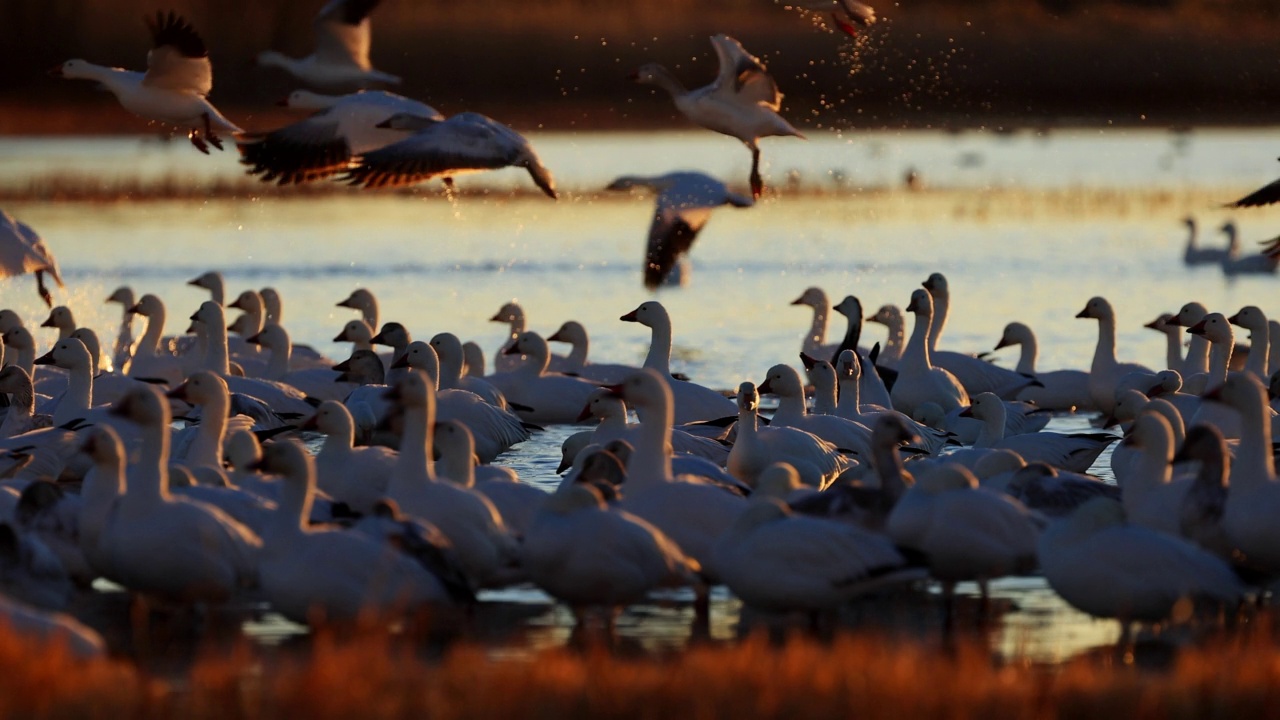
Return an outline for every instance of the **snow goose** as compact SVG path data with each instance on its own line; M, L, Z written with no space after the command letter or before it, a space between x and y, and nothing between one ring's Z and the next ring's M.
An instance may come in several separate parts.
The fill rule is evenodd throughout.
M408 113L398 113L377 127L414 131L408 137L385 147L364 153L341 179L353 185L366 188L401 187L440 177L450 186L454 175L512 167L526 168L535 184L547 197L558 198L553 177L526 138L508 126L475 112L463 112L441 120Z
M1003 491L1021 502L1030 509L1050 517L1059 517L1069 514L1085 503L1096 497L1107 497L1118 502L1121 498L1120 487L1109 484L1094 476L1060 472L1051 465L1041 462L1032 462L1013 472Z
M1210 342L1210 366L1205 378L1204 387L1211 388L1219 386L1227 379L1228 371L1235 346L1234 335L1230 322L1220 313L1208 313L1202 320L1186 330L1188 334L1201 336ZM1228 439L1240 438L1241 429L1241 417L1228 406L1216 403L1202 403L1186 425L1205 424L1215 425Z
M65 287L61 278L56 260L42 238L28 225L19 221L0 208L0 277L13 277L28 273L35 273L39 295L48 307L52 307L52 296L45 284L44 277L47 272L60 288Z
M721 394L709 388L686 381L675 381L668 386L674 398L674 422L679 424L724 418L735 414L738 410L733 402ZM630 312L620 317L623 322L636 322L651 329L650 343L643 367L653 369L666 378L671 378L670 361L672 342L672 325L668 312L659 301L646 301Z
M490 404L501 409L507 409L508 404L504 395L494 386L482 378L463 373L468 364L464 355L464 345L457 336L450 333L439 333L432 338L429 344L436 355L439 367L438 385L442 390L455 389L467 390L476 394ZM414 351L411 345L410 353Z
M402 370L406 365L402 364L398 365L397 362L403 359L412 339L411 335L402 323L395 322L388 322L383 324L377 334L370 338L371 345L381 345L391 347L390 361L388 365L387 380L388 384L394 384L402 375Z
M350 413L343 404L325 400L316 410L315 414L302 425L303 430L315 429L326 436L316 456L317 484L319 489L336 500L345 503L354 511L363 514L371 512L375 503L386 495L390 475L397 461L396 451L380 446L354 447L355 425Z
M1227 319L1230 323L1249 330L1250 349L1244 370L1252 374L1261 382L1269 380L1270 337L1270 325L1264 312L1256 306L1251 305L1244 307L1234 315Z
M375 333L373 327L369 325L362 319L353 319L344 324L343 329L333 338L333 342L349 342L353 344L353 351L372 351L372 339Z
M929 339L930 361L932 365L946 370L956 377L968 394L973 395L982 392L992 392L1003 398L1012 398L1034 381L1034 377L1006 369L970 354L937 350L938 344L949 315L950 299L949 286L945 275L934 272L922 284L934 302Z
M431 382L437 383L437 422L457 421L467 426L473 435L475 452L482 463L489 463L518 443L528 440L531 435L530 431L515 413L488 403L478 395L469 391L460 389L440 390L436 379L440 373L438 360L431 346L419 341L407 346L402 356L392 367L401 373L410 368L424 371Z
M831 363L824 360L819 360L801 352L800 357L805 368L809 384L813 387L811 413L825 415L838 415L838 382L835 370ZM849 419L861 422L855 415L851 404L845 409L850 415Z
M486 365L484 350L475 341L467 341L462 344L464 363L463 375L469 377L484 378Z
M774 462L786 462L794 467L806 486L823 489L850 465L831 443L806 431L790 427L758 426L759 393L754 383L744 382L739 386L737 437L725 466L733 476L754 488L762 472Z
M754 200L732 192L719 180L700 172L682 171L656 176L627 175L616 178L605 189L612 191L627 191L636 188L646 188L657 193L649 231L642 276L645 287L652 291L663 285L687 285L689 275L686 257L698 235L709 219L714 208L726 205L742 208L754 206Z
M851 350L842 350L833 366L837 376L837 390L838 394L837 415L854 419L855 409L892 409L892 400L880 374L880 368L876 367L869 359ZM842 401L845 409L839 408Z
M1126 518L1133 524L1176 535L1180 533L1182 508L1192 481L1183 477L1173 482L1171 464L1174 456L1173 433L1167 419L1155 410L1143 410L1136 419L1130 431L1122 441L1122 445L1138 448L1139 452L1131 463L1129 472L1123 486L1123 502Z
M870 455L870 427L840 416L812 414L807 412L804 385L797 371L789 365L779 364L769 368L765 378L755 389L761 394L775 394L779 399L779 404L771 419L770 428L795 428L816 435L842 450L855 452L858 456L865 459Z
M66 390L57 403L53 413L53 425L62 425L76 419L84 419L93 404L93 373L91 365L92 357L82 341L75 338L68 338L57 342L49 352L35 359L36 365L56 365L68 371Z
M15 365L3 368L0 372L0 393L8 394L10 398L8 410L0 424L0 438L8 438L38 429L52 426L52 415L35 413L35 393L30 377L21 367Z
M904 347L904 318L901 310L896 304L884 304L874 314L866 317L866 321L884 325L887 330L887 338L880 355L877 359L877 363L890 368L896 368L901 358Z
M224 305L226 295L224 278L219 271L210 270L188 281L187 285L204 289L209 291L212 300L220 305Z
M1265 253L1241 255L1239 247L1237 227L1233 221L1229 221L1222 226L1222 231L1228 235L1229 240L1225 256L1221 264L1225 275L1229 277L1246 274L1275 274L1280 264L1280 255L1273 256Z
M260 346L269 351L268 363L263 375L264 379L284 383L297 389L308 397L324 400L343 400L353 388L350 383L337 382L339 372L326 368L290 369L293 345L286 329L274 322L268 324L257 334L246 338L247 343Z
M1169 618L1179 601L1208 600L1230 608L1243 599L1244 588L1228 566L1221 560L1181 538L1125 522L1125 511L1119 503L1103 497L1090 501L1069 516L1051 524L1040 537L1036 552L1047 583L1069 604L1093 616L1119 619L1122 626L1124 642L1128 642L1131 622L1162 622Z
M114 94L125 109L143 118L188 129L188 137L196 148L207 155L209 144L221 150L223 146L217 132L238 134L243 131L224 117L206 98L212 87L212 69L204 42L191 25L173 13L158 12L155 18L145 18L153 39L153 48L148 52L146 73L96 65L80 59L68 60L50 72L57 77L94 80Z
M861 424L873 428L880 418L886 415L896 416L898 422L906 426L916 437L917 446L931 454L937 454L950 438L946 432L924 425L889 407L875 404L865 404L861 402L860 376L862 364L853 360L853 352L846 350L841 353L839 364L839 384L840 392L835 415ZM815 363L814 368L820 368L824 363Z
M168 469L170 412L164 398L154 388L142 388L124 397L112 410L141 426L142 443L139 460L127 478L125 490L101 532L100 543L107 560L108 578L136 591L185 602L225 602L239 589L258 584L257 560L262 541L248 529L213 507L171 496L168 486Z
M1099 335L1089 374L1089 392L1096 408L1107 414L1113 412L1116 386L1123 376L1132 372L1140 372L1155 375L1150 369L1138 364L1118 362L1116 358L1116 321L1114 312L1109 302L1104 297L1096 296L1088 301L1084 309L1077 313L1076 318L1097 319L1099 327Z
M301 417L310 414L313 409L299 390L283 383L259 379L233 376L229 372L229 362L226 323L222 306L212 301L205 301L191 318L198 331L206 336L207 349L205 358L200 368L216 373L223 377L232 392L245 394L258 399L267 404L274 412L296 414Z
M1146 323L1144 327L1160 332L1166 337L1166 368L1178 370L1181 374L1185 369L1185 362L1183 358L1182 347L1183 340L1181 327L1174 321L1175 315L1168 313L1162 313L1150 322Z
M783 501L772 497L754 497L726 532L715 543L713 557L721 579L745 604L768 611L817 610L832 609L852 599L888 585L924 579L927 573L923 568L909 568L905 559L888 538L853 525L794 513ZM797 481L794 469L782 463L770 466L762 476L761 484L768 484L770 475L778 474Z
M988 597L987 581L1008 575L1028 572L1035 567L1038 529L1033 517L1022 504L1006 495L981 488L972 473L959 465L945 464L920 475L916 483L905 492L888 517L887 530L890 538L899 546L920 552L925 556L931 575L942 582L949 620L955 582L977 580L984 598Z
M627 460L621 508L651 523L675 541L684 553L698 561L709 578L713 580L717 577L712 556L714 542L729 526L746 505L741 495L718 486L673 475L670 446L673 411L673 399L667 380L656 371L645 369L629 377L621 386L621 393L627 404L643 414L640 433L636 437L635 449Z
M508 339L499 349L494 359L495 373L512 371L526 362L524 356L504 352L514 346L518 339L527 329L527 321L525 311L519 303L514 300L503 305L488 321L508 324ZM556 372L564 372L569 366L567 357L551 353L549 370Z
M1209 370L1210 354L1210 344L1203 336L1192 336L1187 348L1185 357L1180 368L1173 368L1179 370L1188 383L1188 387L1198 394L1204 391L1204 378L1198 378L1194 376L1206 374ZM1166 323L1178 327L1189 328L1200 322L1208 313L1207 309L1199 302L1188 302ZM1182 337L1177 342L1182 343Z
M601 388L593 391L579 418L580 422L594 417L600 421L591 434L590 443L602 446L615 439L628 440L633 446L641 429L639 424L627 424L627 407L624 401L609 389ZM673 452L680 454L690 454L705 458L723 466L729 455L729 446L708 438L687 433L673 427L671 440Z
M857 0L799 0L793 3L789 2L785 4L789 7L794 6L817 12L829 12L834 23L838 29L851 37L856 37L859 32L859 27L866 28L875 24L877 18L874 8Z
M915 313L915 325L899 366L899 376L892 389L891 396L894 408L911 416L918 405L927 402L937 403L945 413L969 404L969 396L958 380L950 373L931 364L929 344L929 335L933 312L933 303L929 291L916 288L905 311Z
M1216 264L1221 264L1227 255L1227 248L1204 248L1197 245L1198 228L1195 219L1190 216L1182 220L1188 231L1188 235L1183 256L1184 264L1188 266Z
M513 472L486 472L484 480L477 477L475 445L472 433L465 424L455 421L441 421L435 425L434 445L439 455L438 466L442 476L464 487L475 489L487 498L499 512L505 525L517 536L524 536L532 522L535 514L547 497L547 493L533 486L520 482ZM492 466L480 466L497 470L509 470Z
M585 328L581 323L571 320L563 323L557 331L545 339L549 342L561 342L570 344L571 348L562 372L598 382L613 384L621 383L627 377L638 370L638 367L626 365L588 362L589 337Z
M451 603L451 596L441 581L391 543L379 542L361 533L308 526L315 489L315 473L312 459L300 442L288 439L264 447L263 468L282 475L281 507L264 533L260 559L262 593L272 607L294 622L353 621L365 613L399 614L430 605Z
M395 501L403 512L435 524L453 543L463 570L479 585L501 585L509 581L519 558L519 547L492 503L475 490L437 479L434 465L432 429L435 423L435 389L422 371L412 370L388 392L404 410L404 427L400 450L388 484L387 497Z
M230 398L226 382L216 374L204 370L192 375L185 381L168 392L167 396L202 408L202 421L193 427L190 440L182 447L172 447L171 454L174 460L192 469L204 467L222 470L224 457L223 444L227 431L230 413ZM249 429L252 425L252 421L241 415L235 425L236 429Z
M1258 381L1247 374L1233 372L1223 385L1210 391L1205 398L1222 403L1236 410L1242 418L1240 442L1236 450L1235 461L1230 474L1230 485L1223 516L1223 526L1234 547L1243 555L1244 564L1274 574L1280 571L1280 525L1274 521L1280 511L1280 486L1277 482L1272 444L1272 427L1268 416L1264 389Z
M1225 440L1220 432L1211 426L1201 425L1192 428L1184 443L1173 458L1173 462L1195 461L1200 467L1184 499L1180 517L1180 535L1229 563L1233 561L1233 547L1222 522L1228 493L1229 455Z
M1064 370L1037 372L1038 342L1034 331L1028 326L1020 322L1010 322L1005 328L995 350L1013 346L1020 346L1021 350L1016 372L1034 377L1042 386L1028 386L1017 393L1017 399L1029 402L1048 410L1088 410L1094 407L1088 388L1088 373L1078 370Z
M710 38L718 58L719 68L716 80L710 84L694 90L686 90L667 68L657 63L646 64L632 74L631 79L639 83L656 85L671 94L678 110L695 123L710 130L737 138L749 148L752 154L750 181L753 198L758 198L764 189L759 170L760 153L758 139L771 136L805 137L778 113L782 98L775 82L760 60L747 53L740 43L727 35L719 34Z
M800 296L789 304L796 306L806 306L812 308L812 320L809 331L802 342L801 353L822 360L834 360L840 347L840 343L826 343L827 325L831 307L826 293L820 287L812 286L805 289Z
M375 69L370 61L371 31L370 17L380 0L332 0L325 4L314 21L315 51L305 58L291 58L275 51L264 51L256 57L259 66L280 68L307 84L321 88L348 89L362 88L375 84L400 84L401 78Z
M408 137L410 132L378 126L397 114L404 113L437 121L445 119L438 111L423 103L384 91L366 91L340 96L318 94L304 90L296 90L282 103L291 108L317 110L311 117L267 133L247 134L238 143L242 164L248 166L248 174L260 176L264 182L276 182L281 185L306 182L331 176L349 168L353 157L385 147Z
M661 587L701 585L697 575L701 566L658 528L633 514L606 506L598 491L591 485L575 484L548 497L534 517L523 544L524 564L531 580L550 595L570 606L581 626L585 623L588 610L593 607L605 607L605 626L610 630L619 607L643 600L648 592Z
M183 361L162 346L164 326L166 319L166 308L162 300L153 294L145 294L131 308L131 312L147 319L145 328L134 351L127 373L131 377L142 379L157 379L171 385L180 382L185 375Z
M360 312L363 320L370 328L379 326L379 307L376 298L372 292L363 288L357 288L345 299L336 303L337 307L351 308Z
M992 393L984 392L973 397L971 405L962 415L967 414L983 422L982 429L974 444L974 449L1007 449L1018 453L1028 462L1044 462L1052 466L1072 472L1086 472L1106 447L1116 440L1115 436L1102 433L1089 433L1063 434L1044 431L1005 436L1006 414L1004 402Z
M111 368L116 372L123 374L127 372L129 362L132 356L134 342L133 331L134 314L131 309L136 303L136 298L132 289L128 286L120 286L106 299L107 303L119 303L122 308L122 318L120 327L113 345L111 358L112 362Z
M576 423L592 391L600 385L580 378L548 372L550 360L546 341L535 332L525 332L520 335L515 344L503 352L507 354L527 356L525 363L515 370L490 376L486 379L498 388L513 406L517 406L517 414L526 421L537 423Z
M74 314L68 306L58 306L51 309L49 316L41 323L41 327L54 328L59 332L58 339L60 340L68 338L74 330L78 327L74 318Z

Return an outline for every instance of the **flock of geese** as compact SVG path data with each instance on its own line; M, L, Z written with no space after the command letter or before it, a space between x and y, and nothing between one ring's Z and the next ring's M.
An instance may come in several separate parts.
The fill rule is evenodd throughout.
M812 324L799 350L808 377L782 361L728 395L671 374L673 320L659 301L646 301L618 319L648 328L651 346L642 366L593 362L586 328L570 320L547 338L529 329L523 308L508 302L491 317L511 331L488 369L482 349L445 330L420 341L406 324L381 319L375 295L362 288L336 303L357 312L333 339L353 346L341 364L290 340L281 295L269 287L228 296L221 275L211 271L189 282L210 292L180 337L166 336L166 303L122 286L106 300L123 308L119 333L108 346L60 305L35 329L10 310L0 310L4 363L0 376L0 590L15 604L14 625L70 635L89 652L101 651L101 639L58 612L102 577L154 603L182 606L256 602L302 624L400 617L476 603L480 590L532 584L570 607L584 627L611 626L618 610L665 586L692 586L698 622L707 622L709 588L720 584L760 612L824 614L872 592L919 592L929 578L941 583L948 619L955 584L1015 575L1040 573L1066 601L1095 616L1158 623L1188 600L1229 607L1264 592L1280 575L1280 487L1273 469L1280 389L1280 324L1252 305L1228 317L1193 302L1148 324L1169 337L1168 368L1149 369L1116 358L1116 315L1105 298L1093 297L1076 317L1097 322L1099 340L1089 370L1038 370L1032 328L1013 321L992 346L1022 348L1016 370L940 347L952 299L947 278L935 272L907 300L867 314L854 295L835 305L815 286L792 303L812 311ZM522 478L503 461L549 424L581 424L563 443L559 479ZM1095 411L1125 432L1054 433L1042 428L1059 411ZM868 351L861 342L865 322L884 325L888 338ZM1116 441L1110 460L1114 484L1087 473ZM841 340L828 344L825 331L832 309L847 321ZM1233 325L1249 332L1247 359L1240 364ZM760 413L761 394L778 397L771 417ZM552 342L571 346L566 356L550 352Z
M333 338L353 348L340 363L290 339L280 294L269 287L228 296L221 275L212 271L190 281L210 292L182 336L168 336L163 299L122 287L107 299L124 310L119 333L109 348L61 305L40 325L58 337L47 343L12 310L0 310L3 368L0 372L0 607L16 628L61 635L85 654L102 652L102 639L59 612L101 577L149 600L179 606L258 602L301 624L410 617L423 610L473 605L480 590L530 583L572 608L580 623L612 624L618 610L665 586L693 587L700 621L707 620L709 587L720 584L761 612L822 614L870 593L941 583L948 613L955 584L1021 574L1040 573L1067 602L1095 616L1158 624L1190 601L1229 609L1280 580L1280 489L1275 472L1280 324L1254 305L1227 315L1192 302L1146 325L1168 336L1167 368L1146 368L1117 358L1115 311L1104 297L1093 297L1075 317L1098 322L1098 340L1090 369L1040 370L1033 329L1011 321L993 348L1021 347L1015 370L939 346L951 305L947 277L935 272L906 301L868 314L854 295L833 306L820 288L810 288L792 303L812 309L812 325L799 351L807 377L785 362L795 351L771 349L777 363L730 395L671 374L673 320L659 301L646 301L619 318L649 328L651 346L642 366L594 362L583 325L569 320L547 338L528 329L523 308L511 302L492 316L511 330L488 370L482 349L445 330L424 343L402 322L381 322L375 296L362 288L336 304L359 312ZM546 196L557 197L553 176L519 133L477 112L445 116L423 103L375 89L334 96L299 89L285 101L312 116L268 133L245 133L208 102L213 75L203 40L181 17L161 13L147 21L153 41L144 73L68 60L54 74L98 81L135 115L184 128L202 153L234 136L249 172L271 182L298 183L333 177L364 187L388 187L507 166L523 167ZM712 84L689 91L661 64L643 65L632 78L664 89L694 123L740 139L752 152L749 198L698 172L619 177L609 189L653 188L659 192L643 277L650 288L669 279L714 206L750 207L762 191L758 139L801 134L778 114L781 95L761 62L729 36L716 35L719 74ZM316 51L302 60L267 51L259 59L314 87L338 90L399 81L369 63L369 17L377 0L333 0L318 15ZM42 299L53 305L45 274L61 287L57 264L35 231L3 213L0 246L4 275L35 272ZM557 486L549 493L501 462L549 424L582 426L564 442ZM1221 254L1194 246L1194 224L1187 263L1219 262L1227 273L1275 271L1275 255L1241 259L1233 245ZM874 10L853 0L805 3L826 11L846 33L875 21ZM1110 432L1044 432L1052 412L1097 412ZM865 322L884 325L888 339L868 350L861 340ZM1087 473L1110 446L1113 483ZM832 310L847 319L840 341L825 342ZM1249 332L1247 359L1235 340L1233 325ZM761 394L777 396L777 411L761 415ZM552 354L551 342L570 344L569 355ZM324 437L312 453L300 438Z
M1264 242L1264 250L1260 254L1246 255L1241 253L1236 222L1228 220L1218 230L1227 236L1227 244L1223 247L1202 247L1198 240L1198 226L1194 217L1187 217L1183 221L1189 231L1184 253L1184 264L1190 267L1219 265L1226 277L1260 274L1275 274L1280 266L1280 237Z

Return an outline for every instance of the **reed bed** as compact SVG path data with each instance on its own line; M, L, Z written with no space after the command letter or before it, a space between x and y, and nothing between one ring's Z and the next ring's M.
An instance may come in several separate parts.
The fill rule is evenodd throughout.
M79 663L58 647L32 645L11 634L0 635L0 718L124 717L378 719L549 718L735 718L938 718L1263 717L1280 708L1280 653L1270 621L1196 647L1182 650L1165 670L1143 669L1108 651L1057 666L996 663L980 641L959 641L949 645L870 634L845 634L825 643L798 636L777 644L757 635L733 646L697 646L671 655L636 657L613 653L601 646L538 652L522 659L495 660L483 647L463 644L434 659L422 658L409 642L375 632L344 641L320 632L302 652L239 646L231 652L198 660L192 669L175 678L148 677L122 660Z

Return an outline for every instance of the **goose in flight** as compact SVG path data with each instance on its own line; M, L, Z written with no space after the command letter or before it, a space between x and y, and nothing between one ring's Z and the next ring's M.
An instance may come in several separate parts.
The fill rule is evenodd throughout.
M697 125L737 138L752 151L752 167L750 179L753 198L758 198L763 190L763 182L759 173L759 138L773 136L805 137L778 113L783 96L760 60L751 55L734 38L722 34L710 37L719 59L719 73L714 83L689 91L662 65L650 62L631 74L631 80L644 84L656 85L671 94L677 108Z
M534 182L545 194L554 199L558 197L552 175L544 166L527 140L509 127L478 113L463 112L443 120L399 112L376 127L414 131L409 137L388 146L363 154L342 179L364 188L397 187L413 184L442 175L449 186L452 176L462 173L516 166L527 169Z
M192 26L176 14L159 12L155 18L145 19L153 40L153 48L148 52L146 73L93 64L81 59L69 60L49 72L56 77L94 80L113 93L124 108L141 117L188 129L188 137L197 149L208 155L208 145L224 149L217 132L238 134L243 131L224 117L206 98L212 88L212 68L204 42Z
M443 121L445 116L426 104L384 91L364 91L340 96L319 94L305 90L296 90L281 103L290 108L318 111L307 118L267 133L247 135L237 144L242 156L241 163L249 167L248 174L260 176L264 182L277 182L281 185L306 182L330 176L349 168L352 158L390 145L408 137L411 131L378 127L398 113L433 121Z
M314 21L316 40L314 53L298 60L270 50L259 54L257 61L260 66L282 68L306 84L327 89L350 90L363 88L375 83L400 84L402 78L374 69L369 58L371 35L369 16L379 3L379 0L333 0L324 6Z
M817 12L830 12L832 20L838 29L852 37L857 37L859 25L864 28L872 26L877 21L875 9L857 0L789 0L786 4Z
M1236 201L1227 204L1226 207L1242 208L1247 207L1258 207L1270 205L1280 201L1280 178Z
M684 171L655 176L621 176L607 186L606 190L623 191L639 187L652 189L657 193L653 218L650 226L643 274L645 287L654 291L665 282L691 247L698 234L709 219L713 209L724 204L742 208L754 205L753 199L729 191L723 183L703 173ZM679 277L682 282L686 277L682 272Z
M29 226L19 221L3 210L0 210L0 277L10 277L32 272L36 276L38 292L48 307L52 307L52 297L44 282L44 274L48 272L60 289L65 287L59 273L57 262L40 236Z

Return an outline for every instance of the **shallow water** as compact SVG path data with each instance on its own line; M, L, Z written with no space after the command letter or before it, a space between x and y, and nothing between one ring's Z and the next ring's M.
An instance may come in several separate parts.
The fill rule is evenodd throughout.
M1182 267L1183 215L1201 213L1206 242L1225 215L1213 205L1273 176L1273 132L1152 133L1055 132L1049 135L865 134L766 144L769 180L781 188L753 209L718 211L694 247L689 285L657 294L675 320L674 368L709 386L731 389L744 379L759 381L774 362L795 362L810 315L788 304L808 285L823 286L835 301L848 292L860 297L868 314L884 302L905 305L911 291L933 270L947 273L954 301L943 347L974 352L991 350L1007 321L1022 320L1040 334L1040 369L1089 366L1097 324L1073 318L1091 295L1105 294L1118 310L1120 357L1153 365L1163 363L1164 339L1141 324L1192 299L1229 313L1248 303L1276 310L1276 277L1224 280L1219 269ZM184 283L207 268L222 270L231 295L245 287L275 286L285 297L285 323L294 338L337 358L348 350L329 340L353 313L333 305L356 286L376 290L384 319L403 322L420 339L448 330L494 351L506 330L486 319L513 297L524 305L532 328L546 335L571 317L588 327L596 360L639 363L647 346L647 331L617 318L651 296L640 287L639 268L650 210L648 199L591 195L616 174L698 166L740 180L747 174L747 154L731 142L699 133L652 134L554 135L533 138L569 195L557 204L540 197L463 196L451 202L434 193L337 195L320 199L254 198L178 202L18 203L5 208L40 231L61 261L68 288L56 296L106 340L115 336L119 310L101 303L119 283L162 296L170 306L169 333L183 330L186 315L208 295ZM103 182L174 177L197 185L240 172L230 156L203 158L182 143L121 139L0 141L0 187L15 188L50 175L73 173ZM999 654L1055 661L1115 640L1115 624L1095 622L1065 606L1035 578L996 582L995 597L1009 603L989 637ZM571 617L537 591L515 590L485 596L496 607L523 607L522 631L501 649L509 653L566 642ZM689 597L676 594L675 601L631 608L620 623L620 633L647 647L677 647L689 637ZM503 458L529 482L549 487L567 428L552 428ZM45 316L29 277L4 282L0 301L36 325ZM740 605L720 590L713 608L712 639L735 636ZM1244 246L1269 234L1276 211L1241 213ZM302 630L270 615L246 628L266 643ZM906 167L919 168L931 189L919 193L895 189ZM528 184L520 172L462 183ZM1080 429L1087 418L1056 418L1051 429ZM868 325L864 338L882 339L880 327ZM1010 366L1017 358L1002 350L996 361ZM920 615L937 615L933 602Z

